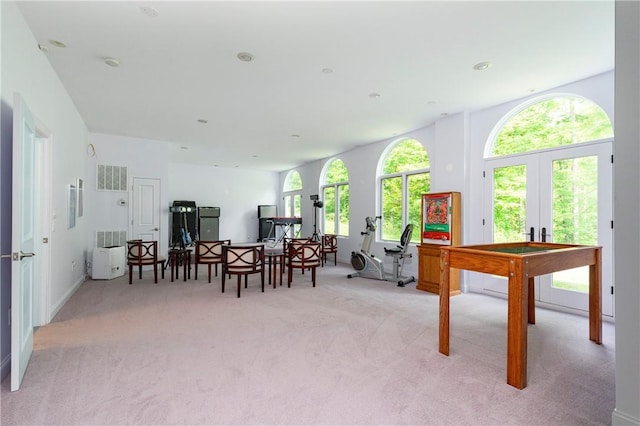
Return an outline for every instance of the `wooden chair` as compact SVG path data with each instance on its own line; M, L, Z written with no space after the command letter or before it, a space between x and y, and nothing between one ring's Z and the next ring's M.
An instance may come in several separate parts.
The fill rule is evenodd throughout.
M157 285L158 279L158 265L159 263L162 276L164 280L164 268L165 258L158 255L158 241L153 241L131 240L127 242L127 263L129 267L129 284L132 284L133 267L138 265L139 273L139 279L142 279L142 267L145 266L152 265L154 273L154 281Z
M208 282L211 283L211 275L212 265L215 266L215 276L218 277L218 264L223 264L223 255L222 251L224 245L231 245L231 240L218 240L216 241L196 241L195 246L195 278L197 281L198 275L198 265L203 264L208 266Z
M337 265L337 236L333 234L323 234L322 237L322 263L323 267L327 260L327 254L334 254L334 265Z
M312 273L313 288L316 286L316 269L321 263L321 244L318 242L307 241L305 242L299 242L288 245L286 259L287 257L288 275L288 287L291 287L292 278L294 269L300 269L303 273L305 269L311 269Z
M223 258L222 279L222 291L224 294L225 288L225 279L227 275L237 275L237 297L239 298L241 294L241 277L244 276L245 288L247 288L248 274L260 273L261 279L262 292L264 292L264 281L265 249L263 244L252 244L250 245L222 245Z

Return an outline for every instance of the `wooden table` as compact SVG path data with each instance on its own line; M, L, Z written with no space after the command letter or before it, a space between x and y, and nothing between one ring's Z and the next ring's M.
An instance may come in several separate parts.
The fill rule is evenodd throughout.
M601 344L602 334L601 303L601 247L535 242L510 243L463 246L442 246L440 256L440 290L439 351L445 355L449 356L449 302L450 298L449 285L450 269L462 269L508 277L507 375L507 383L519 389L525 388L527 384L527 323L535 324L534 277L559 271L589 265L589 338L597 344Z

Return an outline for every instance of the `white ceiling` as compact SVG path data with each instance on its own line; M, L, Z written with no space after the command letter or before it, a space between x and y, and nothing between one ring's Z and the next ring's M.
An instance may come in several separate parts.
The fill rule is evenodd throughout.
M178 162L279 171L429 125L443 115L476 110L611 70L614 65L614 1L459 2L455 1L352 1L253 1L165 1L133 2L59 1L19 2L19 8L81 114L91 132L120 135L174 142L173 159ZM472 66L485 60L494 64L485 71L475 71ZM104 57L114 57L122 64L117 69L104 64ZM252 63L238 60L239 51L254 54ZM142 12L144 7L151 7L159 14L153 18ZM65 42L66 48L55 47L50 40Z

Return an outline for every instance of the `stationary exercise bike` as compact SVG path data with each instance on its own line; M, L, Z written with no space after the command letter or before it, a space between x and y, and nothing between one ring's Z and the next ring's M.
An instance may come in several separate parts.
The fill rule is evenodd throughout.
M390 249L385 248L385 256L393 257L393 272L390 274L384 272L384 264L382 260L376 257L370 251L371 244L375 236L375 232L377 228L377 222L382 216L375 217L366 217L366 230L360 234L365 236L364 237L360 252L352 252L351 261L352 266L357 272L346 276L349 278L358 277L362 277L388 281L397 281L399 286L404 287L407 283L415 281L414 276L404 277L401 276L401 270L400 259L402 259L404 264L404 259L412 257L412 255L406 253L411 237L413 229L413 224L408 224L403 232L400 240L400 244L396 248Z

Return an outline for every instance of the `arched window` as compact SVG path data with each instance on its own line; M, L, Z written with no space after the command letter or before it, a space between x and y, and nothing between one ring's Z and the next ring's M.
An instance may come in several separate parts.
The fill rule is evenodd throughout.
M587 99L576 96L556 96L556 97L540 100L506 117L505 121L497 126L498 133L490 139L494 142L489 145L490 150L485 157L494 157L527 152L567 145L609 138L613 136L613 130L607 114L596 104Z
M286 176L283 189L284 209L282 216L289 217L301 217L301 203L302 181L301 177L298 171L292 169ZM298 235L300 231L301 225L296 224L294 227L294 235Z
M326 164L322 180L322 196L324 204L323 213L323 232L326 234L334 234L344 236L349 236L349 195L348 172L347 168L343 161L339 159L335 159Z
M382 240L398 241L404 229L408 223L413 224L414 230L411 242L420 243L421 209L421 195L430 191L430 183L429 158L425 148L420 142L414 139L403 139L390 146L383 155L379 171L381 216L382 216L381 236Z

